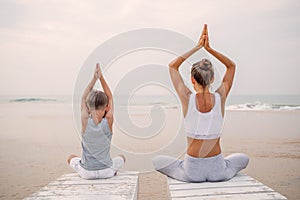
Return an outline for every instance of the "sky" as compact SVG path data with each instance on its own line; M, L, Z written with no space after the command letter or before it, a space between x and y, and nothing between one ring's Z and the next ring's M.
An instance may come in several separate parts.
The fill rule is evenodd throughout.
M299 79L300 67L300 56L298 55L300 46L300 1L286 0L258 0L246 1L242 0L210 1L195 0L177 1L172 0L150 1L145 0L107 1L89 0L85 1L67 0L0 0L0 95L72 95L78 74L85 60L94 49L114 36L132 30L144 28L159 28L175 31L197 41L204 23L208 23L211 46L233 59L237 65L236 77L232 93L236 95L300 95ZM107 78L113 86L115 81L111 72ZM121 74L128 73L125 69L118 69ZM165 66L169 63L159 63ZM122 62L125 66L127 62Z

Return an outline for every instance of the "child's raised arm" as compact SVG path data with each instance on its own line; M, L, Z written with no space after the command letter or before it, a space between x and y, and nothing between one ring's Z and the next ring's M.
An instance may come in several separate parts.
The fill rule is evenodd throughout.
M102 73L99 63L97 63L98 75L98 77L99 79L104 92L106 94L108 98L108 110L106 114L106 117L110 126L110 128L112 128L113 118L114 107L113 104L113 96L111 91Z
M89 116L89 110L86 103L86 99L89 93L90 93L94 86L97 80L97 67L96 67L93 78L87 86L83 93L81 100L81 116L82 130L82 134L85 131L87 123L87 120Z

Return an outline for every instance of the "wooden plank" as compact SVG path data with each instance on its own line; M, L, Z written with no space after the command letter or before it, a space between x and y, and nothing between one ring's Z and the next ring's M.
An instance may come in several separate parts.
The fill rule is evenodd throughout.
M256 180L251 177L244 174L237 174L235 177L225 182L238 182L244 180ZM170 178L168 180L169 184L182 184L186 182L179 181L171 178ZM217 183L224 183L225 181L223 182L214 182ZM203 184L207 183L205 182L203 183L201 184Z
M179 190L198 189L206 189L213 188L217 189L217 188L236 187L237 185L237 183L229 182L221 182L221 184L219 183L202 183L204 184L195 183L177 184L169 185L169 189L173 191L174 190ZM238 186L243 186L241 187L250 186L263 186L263 184L257 181L252 181L252 180L250 181L242 181L238 183Z
M231 194L238 194L242 192L243 193L249 193L264 192L268 192L266 191L272 192L273 190L266 186L262 185L263 186L245 187L240 187L220 188L211 188L203 189L197 190L199 189L187 190L176 190L172 191L171 189L171 196L179 197L181 196L185 196L188 194L187 193L191 196L208 196L212 195Z
M33 194L29 197L25 198L25 200L31 200L36 199L40 200L47 199L87 199L128 200L137 199L138 187L138 172L120 172L117 176L107 179L85 180L81 178L75 173L69 174L65 174L60 177L39 190Z
M74 184L78 185L83 184L111 184L126 183L133 178L138 175L133 176L131 175L125 176L119 175L112 178L104 179L91 180L87 180L83 179L78 176L70 177L61 177L50 183L49 185L62 185L62 184L66 185L70 185Z
M121 171L123 172L118 172L118 175L116 176L124 176L131 175L135 176L139 173L135 171ZM67 173L69 174L64 174L60 177L58 178L71 177L78 177L78 174L76 173Z
M171 199L178 200L199 200L203 199L208 200L276 200L285 200L287 199L280 194L276 192L269 192L267 193L254 193L242 194L238 194L228 195L230 194L224 195L209 196L201 197L197 196L181 197L174 197Z
M168 177L169 191L171 199L218 199L254 199L286 199L286 198L269 187L260 182L245 174L240 173L232 179L228 181L220 182L189 183L182 182Z

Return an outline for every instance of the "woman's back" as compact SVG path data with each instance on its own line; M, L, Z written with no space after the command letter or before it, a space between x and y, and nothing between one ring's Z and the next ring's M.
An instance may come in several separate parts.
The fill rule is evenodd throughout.
M221 97L219 93L206 93L201 94L197 93L198 94L191 94L190 96L188 108L185 118L184 122L188 140L188 148L187 152L190 156L197 157L209 157L217 155L221 153L221 150L219 142L221 134L223 123L223 107Z

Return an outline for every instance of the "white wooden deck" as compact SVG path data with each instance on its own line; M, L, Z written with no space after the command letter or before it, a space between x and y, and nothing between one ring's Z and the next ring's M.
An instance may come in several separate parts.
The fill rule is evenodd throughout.
M210 183L212 182L198 183L187 183L168 178L169 190L171 199L176 200L205 200L217 200L223 200L227 199L234 200L267 200L272 199L283 200L287 198L280 194L274 191L274 190L258 181L247 175L242 173L238 173L233 179L223 182L218 182Z
M137 199L138 191L138 172L119 172L118 175L108 179L86 180L79 177L77 173L65 174L33 194L29 197L25 198L25 200L31 200L35 199L42 200L47 200L51 199L60 200L66 200L70 199L75 200L79 199L92 200L98 199L109 200L128 200Z

